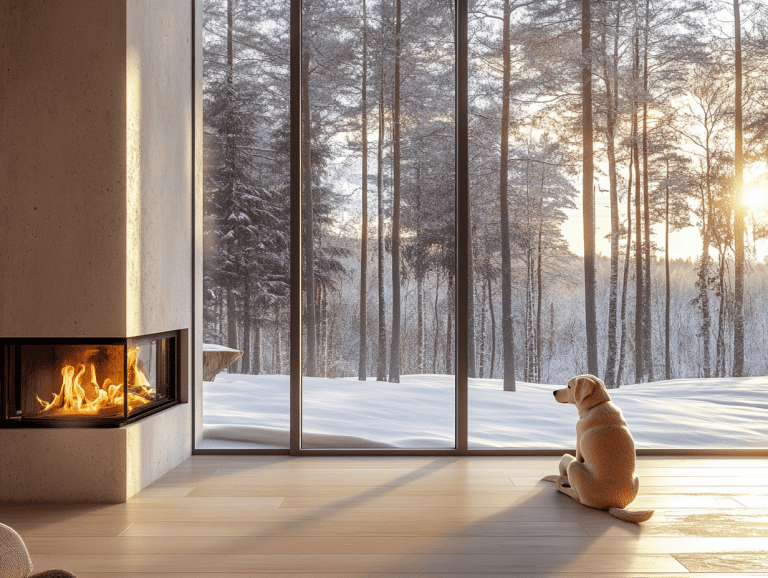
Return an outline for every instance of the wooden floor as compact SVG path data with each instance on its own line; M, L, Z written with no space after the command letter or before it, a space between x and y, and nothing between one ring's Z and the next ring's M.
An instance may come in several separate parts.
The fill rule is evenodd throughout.
M18 530L28 545L36 572L56 567L68 569L80 578L227 577L286 575L301 577L415 576L426 578L449 576L531 576L632 577L768 575L768 460L764 458L641 458L637 461L642 491L631 507L657 509L653 518L641 526L619 521L605 512L585 508L538 479L555 471L559 458L441 458L322 458L194 456L125 504L104 506L1 507L0 521Z

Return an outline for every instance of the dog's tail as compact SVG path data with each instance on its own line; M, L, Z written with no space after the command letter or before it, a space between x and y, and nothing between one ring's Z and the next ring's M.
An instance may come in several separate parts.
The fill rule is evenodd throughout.
M609 507L608 513L621 520L634 523L640 523L649 520L655 511L653 510L630 510L614 507Z

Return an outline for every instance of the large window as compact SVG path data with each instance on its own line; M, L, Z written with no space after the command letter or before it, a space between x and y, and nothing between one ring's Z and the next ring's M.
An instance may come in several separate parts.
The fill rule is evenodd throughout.
M347 0L305 0L302 4L302 116L304 312L302 448L346 447L449 448L454 447L454 291L455 279L454 22L444 0L406 2Z
M224 370L203 384L203 448L289 448L290 290L290 168L289 145L290 119L290 65L289 0L265 2L226 1L204 2L204 336L204 355L216 369ZM226 369L218 363L217 356L225 362L232 349L243 355Z
M242 357L204 385L204 448L321 450L354 449L495 451L568 448L575 443L576 410L556 403L551 393L582 372L598 374L627 418L638 448L768 448L768 342L762 338L768 322L768 50L760 40L768 31L764 6L754 2L708 7L681 1L591 3L589 43L582 44L582 3L556 1L464 0L205 0L205 339L209 349L243 351Z

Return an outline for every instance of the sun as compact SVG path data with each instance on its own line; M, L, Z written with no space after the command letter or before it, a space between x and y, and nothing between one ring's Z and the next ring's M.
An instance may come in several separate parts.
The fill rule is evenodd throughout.
M762 185L751 185L744 188L744 208L756 215L759 215L768 212L768 186Z

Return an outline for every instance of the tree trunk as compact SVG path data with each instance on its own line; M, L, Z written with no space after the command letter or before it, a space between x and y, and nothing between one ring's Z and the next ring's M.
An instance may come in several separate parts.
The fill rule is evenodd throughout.
M377 172L377 273L378 303L378 337L377 360L377 381L386 381L387 376L386 363L386 309L384 293L384 235L383 212L383 149L385 125L384 108L384 66L382 58L381 73L381 82L379 98L378 125ZM382 20L382 30L384 25Z
M503 390L508 391L516 391L515 376L514 343L511 301L512 297L511 278L511 265L508 196L508 166L509 144L510 88L511 67L510 42L510 0L504 0L503 31L502 49L503 53L503 94L501 128L500 187L499 189L500 205L502 280L502 322L503 344Z
M367 377L367 261L368 239L368 150L367 127L367 21L366 0L363 0L363 11L362 84L361 127L362 149L362 213L361 236L360 275L359 320L359 346L358 379L365 381Z
M233 290L227 288L227 334L228 332L227 347L234 349L239 349L238 345L237 330L236 299ZM228 366L228 372L233 373L237 373L237 366L236 362Z
M389 377L389 382L400 383L400 335L401 313L400 260L400 203L401 199L400 180L400 72L401 46L401 0L396 0L395 51L394 85L393 122L393 163L393 203L392 236L392 318Z
M537 259L537 294L536 317L536 329L535 333L536 337L535 350L535 363L536 383L542 383L541 360L542 355L541 348L541 329L542 317L541 312L543 288L542 285L543 281L542 268L542 234L541 211L542 200L540 200L540 214Z
M480 302L481 308L480 331L480 351L478 357L479 364L478 373L479 378L485 378L485 366L486 344L486 301L484 287L484 282L481 286L481 297Z
M275 369L273 369L273 373L278 374L283 374L282 365L282 340L281 317L281 306L277 305L275 313L275 318L276 336L274 346L276 349L275 362Z
M665 379L670 381L671 377L670 342L670 305L671 297L670 274L669 251L669 162L666 158L666 177L665 206Z
M251 362L251 344L252 322L250 295L250 287L248 282L245 282L243 322L243 354L240 360L242 373L247 374L251 374L252 363Z
M328 378L328 357L329 349L328 338L327 287L324 282L319 284L320 304L320 318L319 322L320 332L320 338L318 342L320 345L320 361L321 375Z
M554 303L551 299L550 304L550 320L549 324L548 347L547 363L549 368L553 355L554 348L555 332L555 320Z
M617 318L619 250L620 238L617 173L615 151L615 132L618 104L618 44L621 7L617 1L616 16L616 30L615 30L611 73L609 76L606 65L605 79L607 108L606 131L607 151L609 171L611 234L610 281L609 298L608 345L604 383L610 388L618 383L615 372L617 352ZM602 47L606 48L604 39Z
M452 366L453 354L453 339L452 341L453 333L452 315L453 311L453 276L449 272L448 277L448 294L449 308L447 317L447 321L445 353L445 373L450 375L453 374Z
M627 194L627 234L626 249L623 272L623 276L621 300L620 327L621 331L619 359L615 386L618 387L622 384L622 378L626 349L626 313L627 289L629 278L629 267L631 255L632 219L632 200L633 168L634 149L630 146L630 153L629 170Z
M424 319L423 310L424 306L423 299L423 274L418 274L417 279L417 372L423 375L425 368L424 325Z
M302 55L302 74L301 78L302 90L302 152L304 211L304 247L305 251L304 268L304 276L306 288L306 310L305 314L306 332L306 345L305 374L310 377L317 376L316 313L315 306L316 298L314 268L314 212L311 159L311 129L309 99L309 67L310 55L305 51Z
M492 283L490 275L488 277L488 289L489 311L491 322L491 355L488 375L490 379L493 379L496 353L496 325L494 307L492 292Z
M410 279L406 279L403 287L401 303L401 311L405 313L405 314L401 316L401 330L400 351L399 360L400 358L400 373L409 373L408 369L409 365L407 362L410 358L411 348L406 348L406 345L410 345L408 338L408 300Z
M425 258L421 248L422 230L421 223L422 211L421 160L416 165L417 177L416 191L417 195L416 202L416 245L419 249L415 259L415 274L417 281L417 364L416 373L424 373L425 359L424 326L424 301L423 297L424 289L424 278L426 273Z
M643 104L643 134L642 138L643 154L643 199L644 221L644 256L643 279L644 298L643 319L643 339L644 373L650 381L655 381L652 356L651 302L651 251L650 230L651 226L649 200L648 146L648 133L647 128L648 106L648 45L649 23L649 0L646 0L645 17L644 42L643 89L644 93Z
M533 382L532 372L533 356L533 328L532 321L533 313L532 308L533 278L531 249L528 249L526 257L527 270L526 281L526 292L525 305L524 326L525 330L524 337L525 361L524 372L524 381L529 382Z
M716 377L725 377L725 340L724 335L726 294L726 290L724 281L725 265L725 255L721 252L718 263L719 310L718 315L718 328L716 344L716 365L715 369Z
M639 163L638 124L637 96L633 96L633 142L635 162L635 214L636 220L635 259L636 291L635 326L635 383L641 383L644 379L643 330L643 309L645 305L644 300L643 280L642 231L641 196L641 184ZM635 35L635 54L633 72L636 87L639 76L639 37L636 30Z
M337 373L336 354L336 341L335 337L337 333L336 330L336 317L332 312L329 321L327 321L326 340L325 371L325 376L329 378L334 378L338 377ZM330 310L334 310L332 306Z
M224 323L224 313L223 309L224 299L221 291L219 291L217 295L218 307L218 332L219 339L223 339Z
M236 303L234 291L229 280L230 285L227 289L227 347L234 349L238 349L236 310ZM232 0L227 0L227 83L230 89L233 85L233 43ZM226 140L226 161L230 168L230 175L234 175L235 153L234 137L230 135ZM234 182L231 177L227 184L229 197L234 199ZM234 241L228 240L227 254L232 254L234 250ZM237 371L236 361L228 367L228 372L232 373ZM228 102L228 110L232 110L232 103ZM227 98L231 98L231 90L227 94Z
M700 333L703 340L703 373L705 378L711 377L710 368L710 333L711 323L709 309L709 297L708 293L709 275L709 235L707 219L708 215L709 205L704 198L704 194L702 191L702 256L699 271L699 277L698 281L699 289L699 304L702 314L702 323ZM707 168L707 189L709 189L709 165ZM709 190L706 195L709 197ZM707 158L709 161L709 154Z
M598 375L598 367L596 313L595 227L593 182L594 178L592 99L591 13L590 0L582 0L581 45L582 69L582 112L583 180L582 186L583 194L584 260L585 284L585 314L587 349L587 366L589 374Z
M743 306L744 284L744 209L743 172L744 166L742 128L742 79L741 36L740 13L739 0L734 0L735 50L735 181L734 247L735 268L734 296L734 329L733 376L740 377L744 375L744 321Z
M262 373L261 362L261 318L257 310L253 331L253 356L251 364L252 374L259 375Z
M468 234L467 259L468 275L466 299L467 300L467 374L469 378L477 378L476 361L475 334L474 282L473 252L472 247L472 228L470 222L470 230Z
M434 324L433 347L433 353L431 369L431 373L437 373L438 342L438 338L441 326L440 321L439 310L438 312L439 296L440 278L438 275L437 279L435 292L434 315Z

